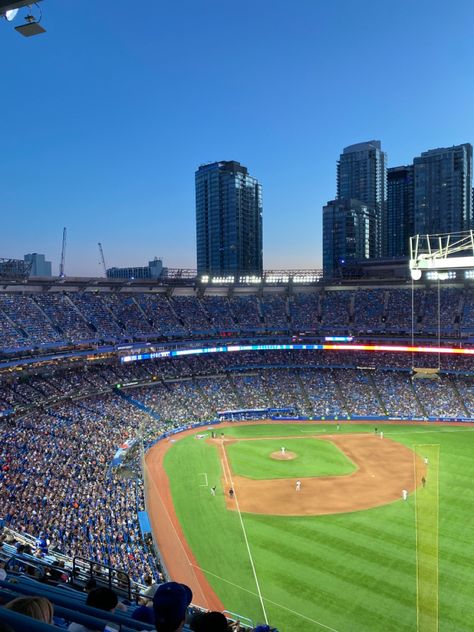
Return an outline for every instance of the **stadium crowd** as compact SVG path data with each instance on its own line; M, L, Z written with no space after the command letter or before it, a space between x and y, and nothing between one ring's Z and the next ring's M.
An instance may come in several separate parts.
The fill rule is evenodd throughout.
M117 448L127 439L142 436L147 446L163 433L180 426L216 419L218 411L246 408L290 409L296 414L319 417L332 416L350 417L367 416L423 418L429 416L465 417L474 414L472 376L443 374L436 380L411 380L408 371L330 367L311 368L304 352L270 352L267 356L267 368L262 368L262 354L255 353L253 370L251 353L243 354L241 367L234 363L215 373L223 358L206 358L214 373L210 375L192 374L183 378L157 379L153 374L159 363L139 364L135 366L106 365L87 371L71 371L3 385L0 394L6 405L27 401L33 408L22 416L0 426L0 513L11 528L32 534L47 533L53 547L69 555L78 555L124 569L137 581L149 574L159 578L159 571L150 552L145 549L137 520L137 511L144 509L143 484L137 466L133 478L124 479L110 466ZM111 390L119 379L132 376L138 383L141 378L147 385ZM182 365L195 370L199 361L194 358Z
M182 356L129 364L105 359L73 369L57 366L3 375L0 379L0 413L7 416L0 424L0 518L16 531L49 539L49 551L93 560L127 572L134 581L143 583L148 576L158 583L164 579L157 559L140 529L137 513L145 509L139 445L149 446L165 433L197 423L214 421L225 411L264 409L310 418L474 418L474 374L470 357L453 355L347 352L343 351L269 350ZM289 296L267 294L243 296L169 296L157 293L125 294L82 292L0 294L0 334L3 348L36 346L69 342L145 339L156 334L182 336L195 332L304 330L348 328L354 331L407 332L412 328L411 303L413 297L415 331L436 334L439 323L436 291L389 289L346 290L299 292ZM474 330L472 293L466 289L440 289L440 327L451 334ZM139 439L126 456L122 467L111 466L119 446L131 439ZM412 379L413 366L442 370L436 379ZM43 558L46 553L40 546L34 553Z
M0 322L1 348L6 349L39 347L49 345L153 339L162 337L179 338L193 334L214 336L227 332L243 333L279 331L293 333L304 331L323 334L337 331L358 334L408 334L412 329L419 335L436 336L438 325L438 293L436 289L418 288L413 293L407 288L331 289L295 292L291 295L264 292L259 295L208 296L184 295L169 296L165 293L149 292L120 293L116 292L0 292ZM474 332L474 301L472 288L444 287L439 290L439 322L443 335L455 338L468 337Z
M155 388L142 391L145 403L156 410L163 418L194 421L213 418L218 410L250 407L269 408L295 407L301 414L314 415L336 414L337 409L353 415L429 416L424 410L435 410L438 416L461 416L474 411L468 373L472 374L471 357L428 354L420 354L415 358L416 366L435 368L441 363L441 379L434 385L409 380L413 359L405 354L388 353L376 354L323 351L272 351L205 354L121 365L118 361L93 366L83 370L65 370L7 379L0 383L0 411L25 411L39 403L47 407L64 397L75 398L109 391L118 384L152 384ZM435 389L439 404L433 402L430 389ZM325 398L331 413L326 411Z

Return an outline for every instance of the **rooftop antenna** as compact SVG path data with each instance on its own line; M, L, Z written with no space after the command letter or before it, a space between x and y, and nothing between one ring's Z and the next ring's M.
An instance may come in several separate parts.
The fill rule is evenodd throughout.
M65 261L66 243L67 231L65 226L63 229L61 260L60 264L59 277L61 278L65 278Z
M99 252L100 252L101 262L104 272L105 277L107 277L107 269L104 254L101 242L98 242Z

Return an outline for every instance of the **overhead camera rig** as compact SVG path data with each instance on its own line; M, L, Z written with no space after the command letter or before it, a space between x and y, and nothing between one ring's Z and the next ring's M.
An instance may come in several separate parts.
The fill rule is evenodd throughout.
M0 17L4 17L9 22L15 20L20 9L27 7L27 13L24 17L25 23L15 26L15 30L25 37L29 37L46 32L46 31L41 24L42 12L38 4L41 0L34 2L30 0L0 0ZM39 16L33 15L32 10L33 5L39 11Z

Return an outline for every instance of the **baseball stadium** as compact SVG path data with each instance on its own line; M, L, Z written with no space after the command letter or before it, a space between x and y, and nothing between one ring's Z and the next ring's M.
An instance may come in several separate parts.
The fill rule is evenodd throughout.
M142 596L165 581L183 582L193 590L192 609L223 611L236 630L249 630L262 623L283 632L384 630L462 632L474 628L473 520L474 324L474 276L468 269L449 274L423 273L418 280L345 281L328 285L317 271L271 271L257 279L199 279L194 271L168 270L166 278L142 280L70 278L28 279L10 267L0 290L0 449L2 598L34 594L46 595L62 618L97 630L99 611L86 605L82 589L89 582L113 588L130 610L106 615L114 630L155 629L129 616ZM22 616L11 612L10 624L20 626ZM34 621L29 629L57 629Z

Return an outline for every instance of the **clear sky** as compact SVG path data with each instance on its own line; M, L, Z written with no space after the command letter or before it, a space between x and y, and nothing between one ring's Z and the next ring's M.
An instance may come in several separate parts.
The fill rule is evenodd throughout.
M0 84L1 139L0 256L22 258L26 252L45 252L57 275L63 226L68 230L66 275L101 275L97 242L102 242L108 266L143 265L156 254L170 267L195 267L194 173L199 164L219 160L239 160L264 185L264 268L318 267L321 262L321 205L335 196L336 162L344 145L379 138L392 166L409 163L415 155L430 148L474 141L474 2L470 0L401 0L396 3L383 0L241 0L235 3L218 0L142 0L42 0L43 22L48 33L28 39L21 37L4 19L0 23L0 57L3 63Z

